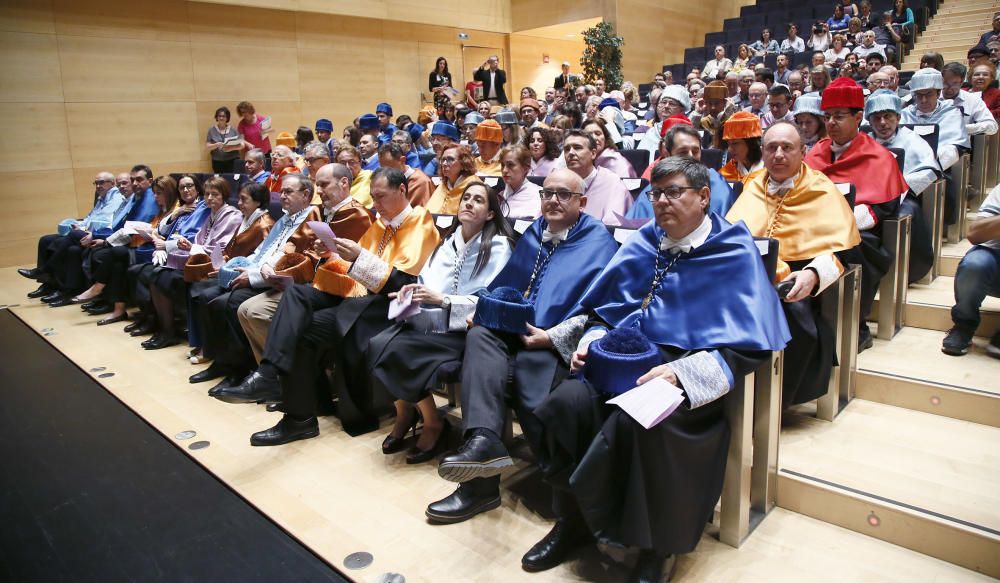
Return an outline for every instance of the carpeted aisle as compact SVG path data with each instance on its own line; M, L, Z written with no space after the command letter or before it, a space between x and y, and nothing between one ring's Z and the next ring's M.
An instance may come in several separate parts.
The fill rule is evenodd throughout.
M0 581L347 581L339 574L216 479L108 393L6 309L0 313L0 473Z

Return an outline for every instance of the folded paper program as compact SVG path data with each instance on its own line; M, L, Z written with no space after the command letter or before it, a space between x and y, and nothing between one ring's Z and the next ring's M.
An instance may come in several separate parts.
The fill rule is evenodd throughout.
M616 405L646 429L650 429L668 417L684 402L683 390L658 377L652 380L607 401L608 404Z

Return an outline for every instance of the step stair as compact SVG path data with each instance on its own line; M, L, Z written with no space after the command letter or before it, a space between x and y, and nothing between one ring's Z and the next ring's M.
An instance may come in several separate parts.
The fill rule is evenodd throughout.
M946 2L941 5L922 34L917 39L914 49L904 58L901 69L905 71L913 71L918 68L921 56L927 52L934 51L941 53L946 62L956 61L965 63L967 50L977 41L979 36L990 29L993 14L1000 10L1000 2L991 0L970 2Z
M992 577L1000 577L1000 471L1000 428L858 399L851 402L833 423L816 420L803 406L786 413L782 422L778 506L931 556Z
M911 284L907 292L907 302L904 312L904 326L946 332L952 327L950 311L954 303L954 276L939 276L930 284ZM976 334L987 338L1000 331L1000 298L987 296L981 308L981 323ZM872 308L872 314L877 314L878 298Z

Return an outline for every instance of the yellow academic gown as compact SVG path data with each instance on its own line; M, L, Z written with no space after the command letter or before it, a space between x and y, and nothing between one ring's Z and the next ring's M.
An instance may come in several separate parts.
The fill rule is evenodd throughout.
M440 243L440 237L431 214L426 208L415 206L392 236L383 244L386 234L386 225L380 220L374 222L357 243L380 261L374 261L361 258L355 261L356 266L340 258L325 263L316 271L313 286L322 292L343 297L361 297L373 293L378 293L386 283L394 269L414 276L418 275L427 260ZM354 274L358 279L353 278L347 274L352 268L356 270Z
M368 209L372 208L373 202L370 191L371 183L372 171L368 170L361 170L354 179L351 186L351 194L354 199Z
M775 281L783 281L791 272L788 262L811 260L817 257L853 248L860 243L860 237L852 211L844 196L832 181L822 173L810 168L803 163L792 189L782 197L767 195L769 175L765 169L745 183L742 193L725 217L731 222L744 221L754 237L772 237L779 241L779 258ZM837 261L841 273L844 267Z
M738 163L734 160L730 159L719 171L721 176L728 181L733 182L742 182L744 185L766 171L761 167L756 170L752 170L746 174L742 174L739 168Z
M426 205L427 210L435 214L440 214L455 215L458 211L462 193L469 184L475 182L481 182L477 176L473 175L460 179L453 187L449 189L444 178L434 191Z
M477 171L477 175L486 176L502 176L502 167L499 158L491 162L484 162L481 157L477 156L474 160Z

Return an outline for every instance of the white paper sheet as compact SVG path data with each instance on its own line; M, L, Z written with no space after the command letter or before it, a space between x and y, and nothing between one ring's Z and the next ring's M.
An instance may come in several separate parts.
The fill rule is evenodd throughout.
M217 245L212 248L210 255L212 265L214 270L219 270L225 263L223 255L223 248L219 245Z
M403 321L422 311L420 305L412 303L412 290L407 290L407 292L398 294L396 298L390 301L387 315L388 319L394 319L398 321Z
M661 378L656 378L648 382L611 399L606 403L617 405L631 417L645 428L650 429L668 417L684 400L682 390Z
M324 244L329 251L336 253L337 248L335 242L336 237L329 225L327 223L320 221L308 221L307 224L312 230L320 241Z

